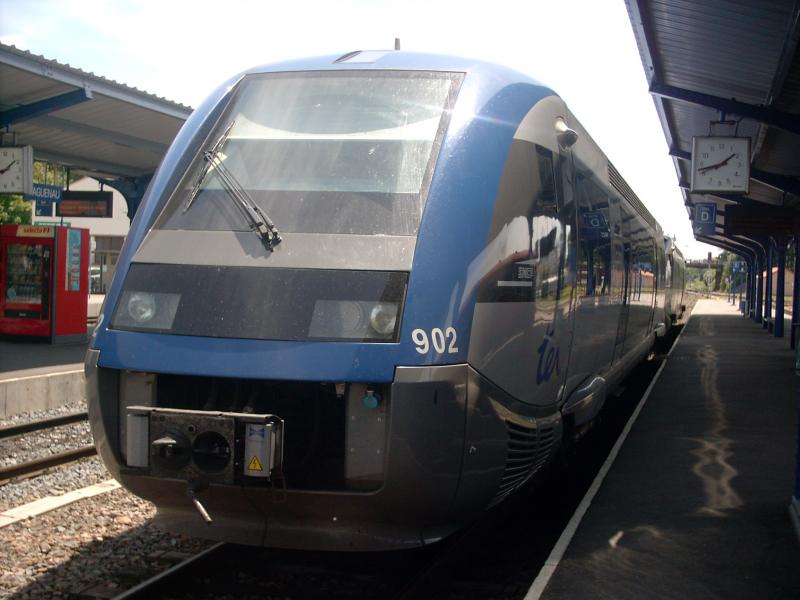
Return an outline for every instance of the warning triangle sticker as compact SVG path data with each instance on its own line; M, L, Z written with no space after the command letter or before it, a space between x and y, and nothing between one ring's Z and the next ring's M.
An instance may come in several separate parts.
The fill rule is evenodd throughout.
M250 461L247 466L247 470L252 471L264 471L263 467L257 456L254 455Z

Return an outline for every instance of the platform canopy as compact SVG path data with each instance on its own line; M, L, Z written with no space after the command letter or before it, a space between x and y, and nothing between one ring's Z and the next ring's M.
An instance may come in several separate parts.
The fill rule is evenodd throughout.
M34 149L34 158L66 166L105 180L122 192L129 204L129 214L133 214L146 185L181 126L191 113L192 108L56 61L7 45L0 44L0 125L4 144L31 145Z
M788 240L800 203L800 62L797 51L799 2L788 0L626 0L641 57L690 218L694 221L696 238L744 256L753 255L771 234L770 223L776 221L786 223L788 227L775 229ZM692 137L711 135L750 137L751 163L749 192L745 194L721 193L694 193L690 192ZM698 202L716 204L716 226L713 233L698 233L695 206ZM736 122L732 124L712 124L722 120Z

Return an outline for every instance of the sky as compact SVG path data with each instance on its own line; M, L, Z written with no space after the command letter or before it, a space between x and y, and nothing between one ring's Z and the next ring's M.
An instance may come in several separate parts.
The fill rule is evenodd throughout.
M688 258L704 258L709 250L718 255L719 249L695 241L677 182L676 172L651 98L624 0L497 0L477 2L470 0L297 0L278 2L270 0L159 0L0 0L0 41L194 107L222 81L248 67L300 57L335 54L362 49L391 49L397 36L403 49L471 57L512 67L550 86L560 95L660 223Z

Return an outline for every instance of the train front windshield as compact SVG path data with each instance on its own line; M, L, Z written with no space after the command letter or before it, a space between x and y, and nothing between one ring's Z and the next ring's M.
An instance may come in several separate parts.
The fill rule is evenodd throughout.
M452 103L455 79L450 73L351 71L273 74L245 77L203 148L207 150L219 141L218 159L253 200L275 223L280 232L349 234L417 235L427 185L448 106ZM200 151L155 227L163 229L248 231L250 224L230 199L214 166L203 176L207 155Z
M197 152L128 270L110 326L115 329L199 336L280 340L324 340L374 342L397 342L408 277L402 251L378 271L361 258L372 248L389 247L390 238L405 248L418 231L427 190L446 123L462 74L386 71L338 71L255 75L243 78ZM254 226L266 214L284 238L275 247L264 237L265 247L259 249ZM185 254L187 244L203 245L205 252ZM322 259L338 253L335 265ZM317 234L321 244L309 250ZM284 263L269 260L276 254Z

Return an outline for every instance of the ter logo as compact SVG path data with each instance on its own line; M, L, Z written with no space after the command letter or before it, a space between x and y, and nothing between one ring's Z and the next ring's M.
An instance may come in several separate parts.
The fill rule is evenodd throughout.
M537 385L545 381L549 381L553 373L560 374L559 361L560 355L558 346L550 346L555 332L555 323L551 323L546 332L543 340L538 349L539 358L536 377Z

